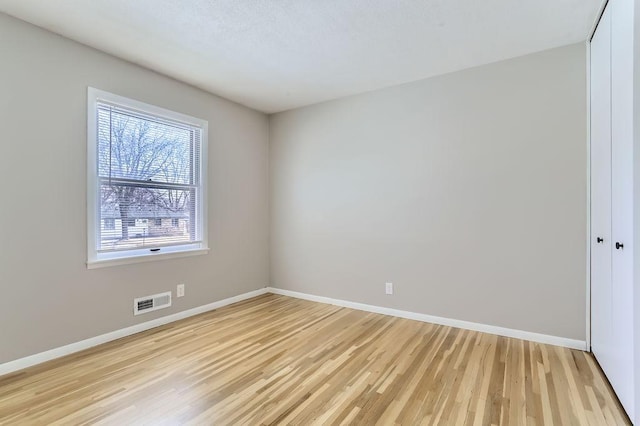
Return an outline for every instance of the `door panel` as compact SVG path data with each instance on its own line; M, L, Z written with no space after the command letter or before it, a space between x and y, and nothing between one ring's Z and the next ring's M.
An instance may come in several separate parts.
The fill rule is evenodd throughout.
M591 82L591 151L591 295L591 339L592 351L609 378L615 371L614 356L612 352L613 343L611 332L613 328L612 304L611 209L611 58L611 18L608 7L601 19L590 46L591 66L590 70Z
M611 109L612 173L612 254L612 341L613 367L609 378L622 404L631 418L633 418L634 391L633 386L634 371L633 358L633 249L632 245L633 229L633 34L633 0L616 0L610 2L611 16ZM616 243L620 243L624 247L616 248Z

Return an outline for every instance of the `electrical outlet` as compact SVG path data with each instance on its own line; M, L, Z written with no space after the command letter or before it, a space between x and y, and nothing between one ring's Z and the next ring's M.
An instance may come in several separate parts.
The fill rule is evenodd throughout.
M178 284L177 287L177 297L183 297L185 294L185 284Z
M387 282L385 286L386 294L388 295L392 295L393 293L393 283L389 282Z

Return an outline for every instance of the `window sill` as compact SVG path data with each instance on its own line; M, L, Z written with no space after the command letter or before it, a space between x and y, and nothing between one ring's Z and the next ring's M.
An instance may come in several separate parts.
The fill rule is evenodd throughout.
M142 255L125 257L94 260L87 262L87 269L95 269L107 267L124 265L171 259L203 255L207 254L209 251L209 247L189 250L160 253L151 253Z

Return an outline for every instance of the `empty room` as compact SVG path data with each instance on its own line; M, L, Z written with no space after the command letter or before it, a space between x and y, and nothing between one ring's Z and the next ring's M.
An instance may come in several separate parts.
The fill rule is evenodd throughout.
M190 0L0 0L0 286L0 425L640 425L640 248L640 138L640 4L634 0Z

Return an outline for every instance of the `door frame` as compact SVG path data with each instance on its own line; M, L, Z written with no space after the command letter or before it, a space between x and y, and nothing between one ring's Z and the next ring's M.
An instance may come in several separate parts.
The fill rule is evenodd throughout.
M586 176L587 174L586 187L586 208L587 212L586 217L586 308L585 312L586 328L586 333L585 337L586 343L586 351L592 352L591 343L591 242L592 238L591 225L591 89L590 85L591 75L590 59L592 32L585 43L586 55L586 99L587 127L586 131L587 139L587 145L586 150L587 158Z

